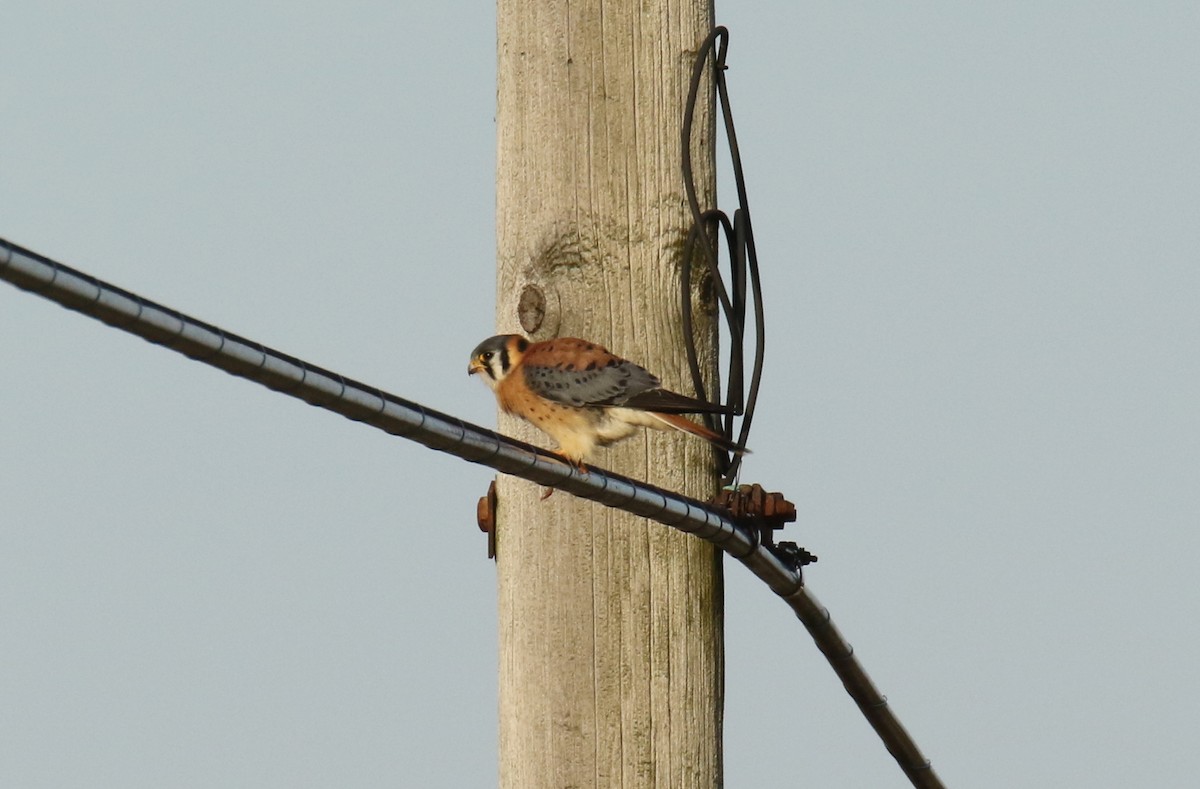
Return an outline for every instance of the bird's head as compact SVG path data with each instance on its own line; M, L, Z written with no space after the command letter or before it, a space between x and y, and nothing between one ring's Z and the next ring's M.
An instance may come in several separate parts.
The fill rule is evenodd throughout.
M510 334L493 336L483 341L473 350L468 368L468 375L480 374L483 381L494 390L512 368L518 364L529 345L529 341L520 335Z

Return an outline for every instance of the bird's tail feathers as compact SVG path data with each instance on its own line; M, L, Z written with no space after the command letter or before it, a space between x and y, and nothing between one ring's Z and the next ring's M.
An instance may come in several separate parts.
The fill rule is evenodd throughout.
M703 438L721 449L737 454L750 454L750 450L741 448L735 443L728 440L705 425L694 422L681 415L656 412L643 412L671 428Z

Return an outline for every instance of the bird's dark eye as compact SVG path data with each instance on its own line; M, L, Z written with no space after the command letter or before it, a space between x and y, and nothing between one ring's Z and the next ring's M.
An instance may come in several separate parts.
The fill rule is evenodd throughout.
M493 358L494 354L492 351L487 351L481 354L481 359L485 362L489 361Z

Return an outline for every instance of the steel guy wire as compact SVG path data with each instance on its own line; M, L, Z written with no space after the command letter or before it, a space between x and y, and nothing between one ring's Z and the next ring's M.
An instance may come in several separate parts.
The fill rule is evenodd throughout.
M594 467L585 474L546 451L420 405L282 353L126 291L0 238L0 279L80 313L214 367L362 423L472 462L663 523L711 542L741 562L794 610L852 697L915 787L934 789L942 786L930 765L870 679L826 611L803 584L799 571L762 544L760 531L739 524L729 514L712 505Z

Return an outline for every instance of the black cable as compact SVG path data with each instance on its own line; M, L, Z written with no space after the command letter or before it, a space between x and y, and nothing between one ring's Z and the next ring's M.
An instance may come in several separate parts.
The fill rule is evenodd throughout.
M829 615L803 583L800 569L805 557L764 544L759 530L735 519L729 511L592 466L585 475L556 455L358 382L195 319L11 243L0 238L0 279L88 316L209 365L357 421L463 459L657 521L711 542L742 563L790 606L807 629L852 698L916 788L940 789L943 785L833 623Z
M682 129L682 174L693 222L684 245L681 276L681 305L686 351L696 396L710 402L699 365L691 305L692 264L698 249L702 251L726 325L730 340L729 366L721 424L716 425L717 415L705 415L710 427L718 429L725 438L744 449L747 445L762 374L765 337L765 326L758 261L753 236L744 175L725 78L728 29L717 26L706 38L698 52L694 63ZM720 106L733 169L738 202L732 220L720 209L700 210L691 157L691 143L696 103L710 60L716 99ZM746 313L748 297L753 299L755 343L754 360L747 391L745 375ZM722 485L730 485L737 476L743 455L736 453L722 458ZM727 289L719 268L719 249L723 238L730 260L730 283ZM740 417L735 439L735 420Z

